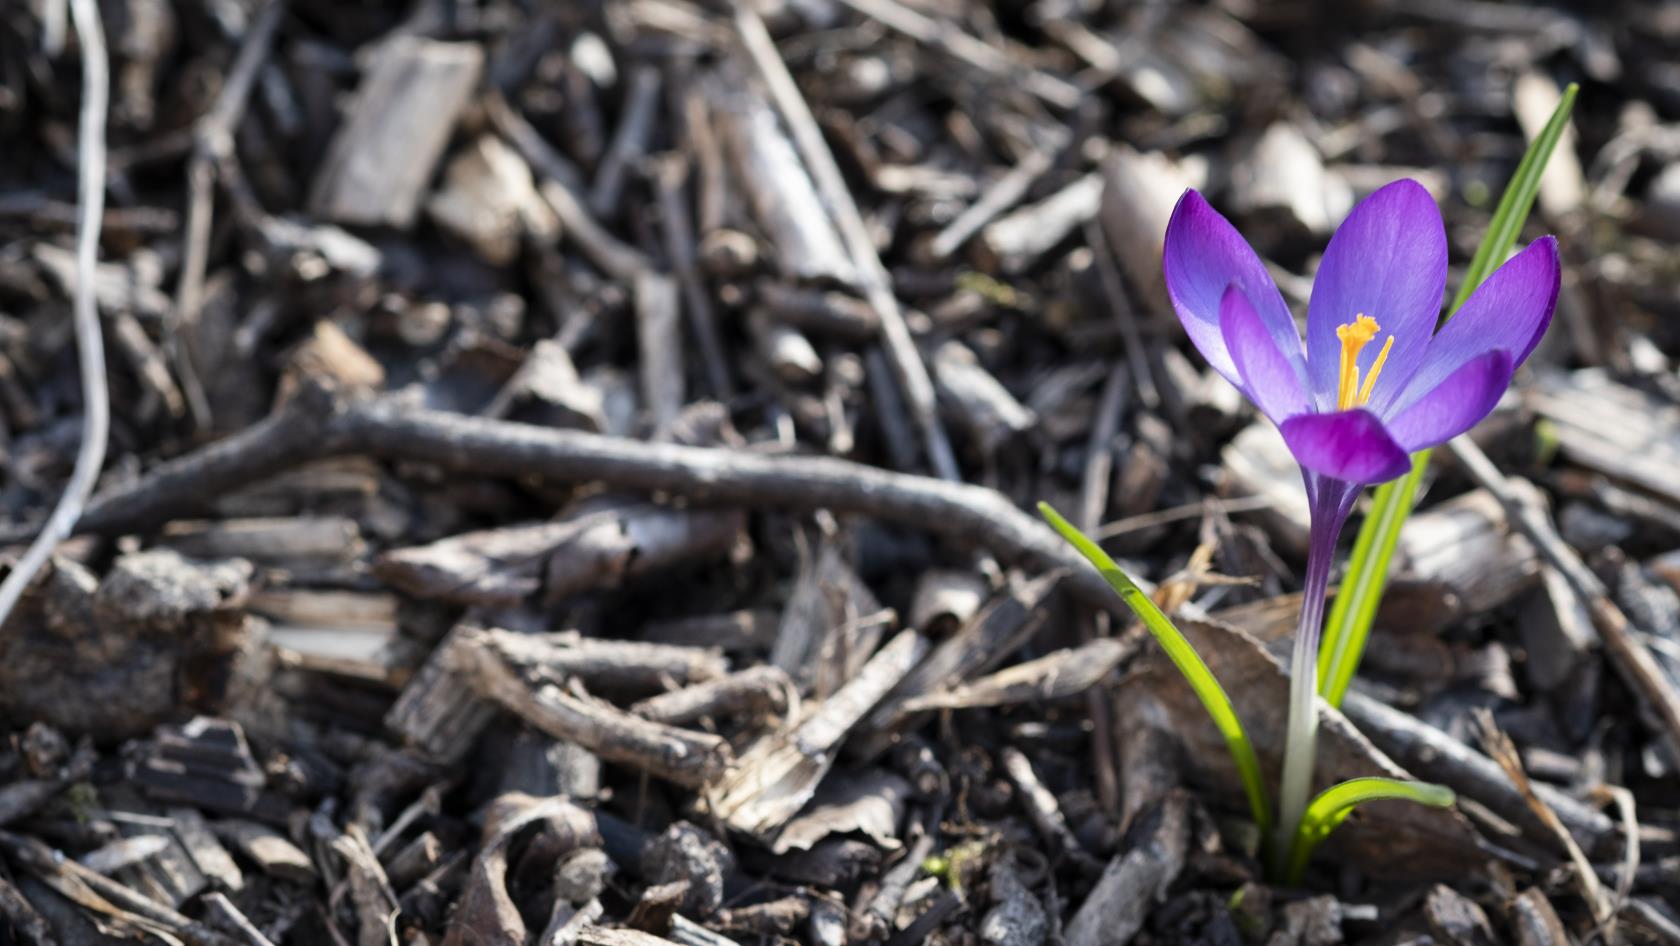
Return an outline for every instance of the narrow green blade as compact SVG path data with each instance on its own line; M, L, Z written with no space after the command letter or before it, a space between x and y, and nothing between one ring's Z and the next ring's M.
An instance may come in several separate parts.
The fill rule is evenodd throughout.
M1346 573L1325 626L1319 654L1320 694L1333 706L1339 707L1362 657L1385 586L1400 532L1414 505L1431 450L1414 454L1412 470L1405 477L1378 487L1374 494L1371 512L1362 523ZM1578 89L1573 83L1566 88L1553 115L1528 148L1502 196L1488 230L1449 309L1449 319L1484 279L1508 256L1532 208L1546 164L1566 128Z
M1379 777L1361 777L1342 782L1327 789L1310 802L1292 845L1286 879L1289 884L1297 884L1318 845L1351 814L1356 806L1368 801L1383 799L1398 799L1436 807L1448 807L1455 803L1455 794L1444 786Z
M1554 113L1526 151L1503 194L1484 238L1472 260L1465 278L1449 309L1449 317L1466 301L1475 288L1505 260L1525 224L1537 195L1541 178L1552 154L1566 129L1579 87L1572 82L1564 91Z
M1399 480L1386 483L1376 489L1370 509L1357 535L1347 570L1326 620L1319 652L1318 678L1321 697L1338 709L1361 661L1387 581L1402 527L1413 509L1432 450L1423 450L1412 457L1412 469Z
M1223 688L1190 643L1170 620L1100 547L1057 513L1049 504L1041 502L1037 505L1041 516L1091 563L1157 640L1203 704L1225 741L1236 765L1255 821L1263 836L1270 830L1270 804L1257 756L1236 712Z

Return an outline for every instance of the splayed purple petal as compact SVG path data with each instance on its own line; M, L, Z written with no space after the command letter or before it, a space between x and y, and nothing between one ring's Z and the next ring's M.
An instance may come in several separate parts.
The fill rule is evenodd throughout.
M1406 451L1413 452L1440 444L1467 431L1491 412L1509 385L1513 369L1511 356L1505 351L1492 351L1472 358L1387 423L1388 432Z
M1168 293L1188 336L1212 367L1240 389L1242 381L1220 331L1220 305L1227 288L1234 285L1246 296L1280 349L1306 373L1298 329L1283 298L1255 252L1228 221L1194 190L1188 190L1180 199L1169 222L1163 247L1163 269Z
M1292 360L1286 356L1242 291L1233 285L1225 293L1221 305L1220 325L1224 342L1234 362L1241 380L1239 387L1266 416L1277 422L1311 409L1299 358ZM1298 355L1300 347L1298 340L1293 347Z
M1386 416L1397 416L1402 409L1421 398L1472 359L1498 349L1510 353L1514 371L1530 355L1550 323L1559 289L1560 272L1555 239L1548 236L1535 241L1493 273L1430 341L1421 364L1401 394L1392 400L1392 408L1378 401L1372 405Z
M1280 424L1280 430L1291 451L1303 468L1324 477L1356 484L1378 483L1403 475L1410 467L1409 455L1389 434L1380 420L1368 411L1357 409L1335 413L1298 415Z
M1403 386L1420 361L1441 309L1447 266L1447 246L1443 223L1433 197L1416 181L1398 180L1376 191L1356 206L1330 240L1317 274L1310 299L1307 332L1309 378L1320 410L1335 409L1341 348L1335 329L1363 314L1374 318L1394 343L1372 400ZM1375 347L1367 355L1367 365L1376 352Z

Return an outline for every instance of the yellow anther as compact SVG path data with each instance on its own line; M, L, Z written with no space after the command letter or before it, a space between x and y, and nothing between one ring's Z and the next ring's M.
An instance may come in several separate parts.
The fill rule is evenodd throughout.
M1342 343L1337 404L1338 410L1348 410L1364 404L1369 400L1376 380L1393 344L1392 334L1385 342L1361 387L1357 358L1364 346L1374 339L1380 330L1379 324L1371 317L1361 313L1351 322L1338 327L1335 334Z
M1395 339L1391 334L1385 341L1363 382L1357 398L1357 404L1364 405L1369 401L1377 378L1381 371L1392 347Z

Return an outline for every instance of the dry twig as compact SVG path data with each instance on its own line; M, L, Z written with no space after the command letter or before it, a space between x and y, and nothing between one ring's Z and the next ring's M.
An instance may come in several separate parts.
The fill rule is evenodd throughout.
M931 467L942 479L961 480L955 459L937 412L931 377L911 336L891 287L890 277L874 247L860 213L806 103L759 16L746 4L736 5L736 25L744 47L767 86L771 98L781 114L861 276L866 297L880 317L884 347L917 425L921 430Z
M1597 923L1612 936L1614 916L1611 903L1600 885L1594 868L1579 845L1549 805L1536 794L1523 765L1516 746L1494 721L1491 713L1481 708L1474 717L1482 742L1489 755L1505 772L1536 816L1546 825L1566 851L1575 870L1576 879Z

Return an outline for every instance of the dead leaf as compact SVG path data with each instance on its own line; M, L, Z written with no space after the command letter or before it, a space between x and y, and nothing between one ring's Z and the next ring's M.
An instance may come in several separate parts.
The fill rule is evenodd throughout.
M1387 801L1363 805L1328 839L1319 857L1350 861L1371 875L1397 879L1442 879L1460 876L1483 858L1479 839L1469 822L1456 810L1432 808L1410 803ZM1288 708L1288 678L1281 663L1250 635L1232 625L1180 616L1175 621L1226 691L1255 747L1270 785L1275 786L1279 778ZM1146 673L1133 684L1152 687L1167 718L1161 722L1183 740L1190 779L1238 810L1245 804L1240 782L1224 742L1180 673L1157 652ZM1411 777L1376 748L1337 711L1322 703L1315 784L1318 789L1358 776Z
M825 782L803 812L785 826L772 846L774 852L780 854L792 849L808 850L817 842L830 835L858 831L864 833L886 850L897 850L901 845L896 836L897 825L913 790L909 783L895 773L880 769L870 770L832 778Z

